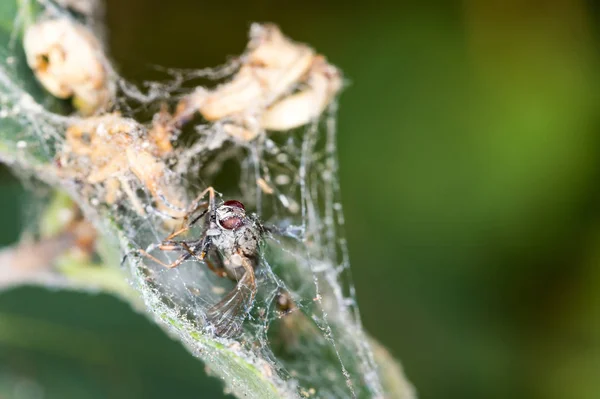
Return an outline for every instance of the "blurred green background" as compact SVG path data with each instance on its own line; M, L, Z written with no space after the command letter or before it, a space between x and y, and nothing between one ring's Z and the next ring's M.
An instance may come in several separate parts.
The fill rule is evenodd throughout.
M138 82L156 77L151 65L196 68L220 64L226 56L241 53L250 21L274 21L293 39L310 43L344 71L350 84L340 99L338 148L349 244L359 302L366 328L400 359L422 398L487 398L600 399L600 119L597 111L600 77L598 29L600 22L597 5L579 0L519 1L405 2L279 1L107 0L110 52L124 77ZM0 295L0 398L105 398L222 397L218 381L207 378L201 365L128 306L110 297L21 289ZM14 242L24 221L19 206L26 194L5 171L0 178L0 243Z

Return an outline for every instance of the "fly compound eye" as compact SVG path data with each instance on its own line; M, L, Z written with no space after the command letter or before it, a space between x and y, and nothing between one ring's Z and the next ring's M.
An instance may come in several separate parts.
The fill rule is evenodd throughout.
M240 202L236 200L229 200L224 202L220 209L222 209L223 213L218 214L219 222L221 226L225 229L229 230L233 230L238 228L244 224L245 209L244 205Z
M230 217L226 219L220 221L221 226L226 229L229 230L233 230L237 228L238 228L244 224L244 222L242 218L235 216L234 217Z
M225 201L223 205L235 208L238 208L245 211L245 206L240 202L236 200L227 200L229 201Z

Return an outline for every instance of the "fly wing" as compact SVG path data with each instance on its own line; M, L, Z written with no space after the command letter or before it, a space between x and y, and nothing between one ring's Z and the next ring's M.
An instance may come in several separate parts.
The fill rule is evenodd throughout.
M256 290L256 283L253 270L249 269L246 272L237 283L236 287L232 290L219 302L208 309L206 316L209 323L213 325L216 335L229 338L238 335L241 331L242 325L252 305Z

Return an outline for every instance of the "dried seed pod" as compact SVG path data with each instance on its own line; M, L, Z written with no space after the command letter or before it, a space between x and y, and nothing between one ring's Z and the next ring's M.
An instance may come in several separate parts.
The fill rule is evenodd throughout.
M106 107L114 90L109 78L109 66L102 52L100 43L93 34L82 25L68 18L42 20L27 28L24 37L24 46L28 64L33 70L40 83L52 94L60 98L73 98L73 103L82 114L88 115Z

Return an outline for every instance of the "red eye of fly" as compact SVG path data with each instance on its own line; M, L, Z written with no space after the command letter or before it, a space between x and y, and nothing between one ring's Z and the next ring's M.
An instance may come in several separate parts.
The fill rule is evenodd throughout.
M221 226L226 229L229 230L233 230L241 226L244 222L242 218L238 217L231 217L220 221Z
M245 206L240 202L236 200L229 200L224 202L224 205L227 206L238 208L245 210Z

